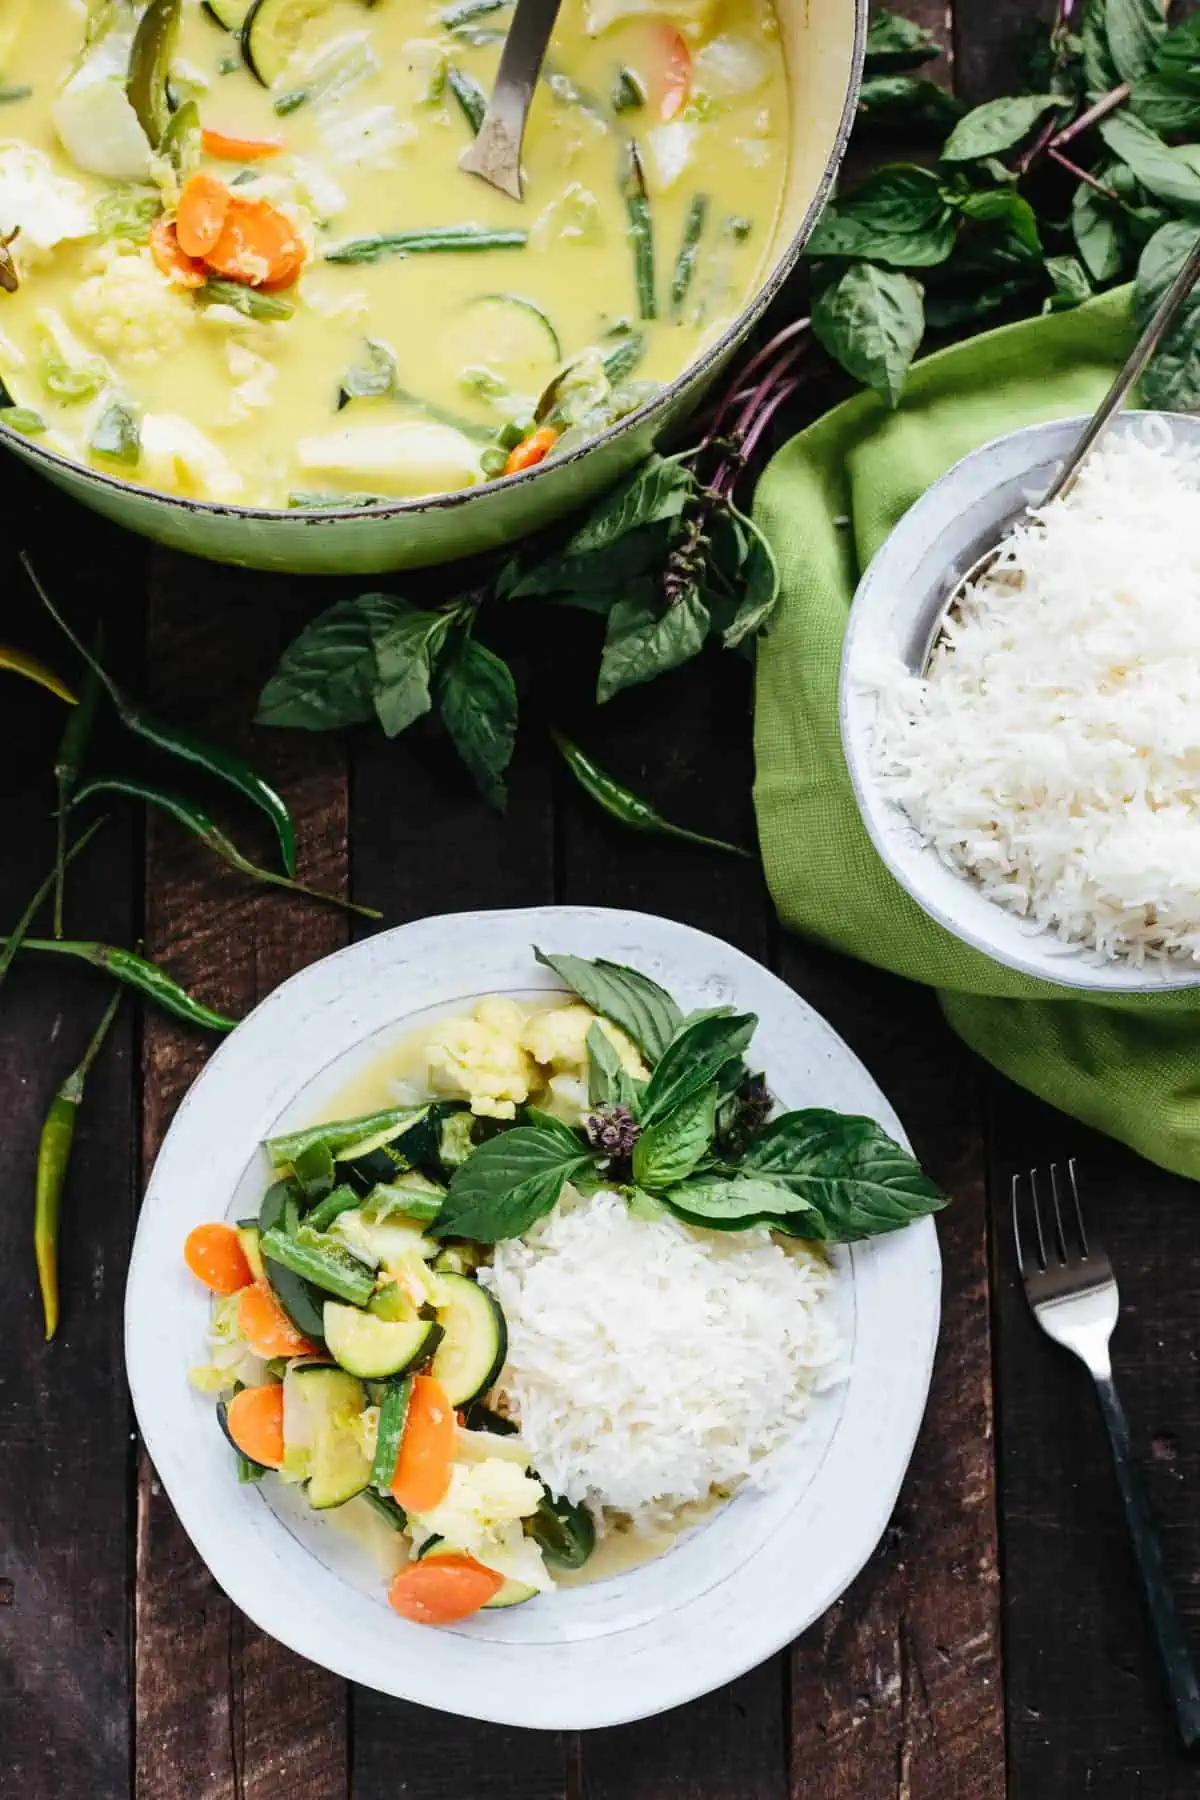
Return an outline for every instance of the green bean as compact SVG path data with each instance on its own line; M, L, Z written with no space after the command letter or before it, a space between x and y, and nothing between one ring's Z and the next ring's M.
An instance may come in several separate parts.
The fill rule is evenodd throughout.
M54 1337L59 1319L59 1246L62 1196L69 1164L75 1128L88 1074L107 1036L122 997L119 987L108 1005L81 1061L59 1088L45 1118L40 1139L36 1170L34 1233L34 1250L44 1314L46 1341Z
M53 935L60 939L63 934L64 879L67 862L66 844L67 807L78 781L91 737L102 688L94 668L89 665L77 704L70 712L58 746L54 766L57 797L56 861L54 879ZM96 650L98 655L102 647L102 634L98 628L96 636Z
M59 873L59 863L56 857L56 865L39 885L0 952L0 982L3 981L39 910L54 889ZM104 817L92 823L69 848L64 846L61 858L61 867L63 871L86 846L106 822Z
M229 866L255 880L338 907L374 921L381 919L382 913L260 867L243 855L232 841L201 808L181 796L133 778L101 776L90 781L79 790L71 803L73 808L102 793L116 793L160 809L174 819Z
M621 190L627 217L627 234L633 251L635 286L640 317L648 320L657 317L653 226L640 155L635 141L629 140L625 153L621 182Z
M509 0L460 0L459 4L447 6L440 13L441 24L448 30L455 31L477 19L503 9L509 4Z
M289 509L318 511L334 509L357 510L393 505L397 503L394 497L367 493L341 493L294 490L288 494L287 505Z
M451 91L471 129L476 133L480 130L487 109L487 97L482 87L472 76L451 64L447 69L447 81Z
M295 875L296 859L294 826L287 805L275 789L238 756L154 717L137 706L123 691L59 613L36 574L27 553L22 551L19 558L32 585L50 614L104 686L124 726L153 747L208 774L237 790L271 820L279 842L284 867L289 877Z
M663 817L656 809L620 784L565 735L553 730L551 734L568 768L582 789L611 817L632 830L663 835L752 860L752 853L744 847L681 827Z
M222 1033L233 1030L237 1022L199 1002L162 970L132 951L93 940L46 939L25 937L18 944L19 950L63 955L86 962L140 993L163 1010L187 1023ZM12 938L0 937L0 953L9 946Z
M0 104L8 104L20 102L32 96L33 90L32 86L21 84L10 84L8 85L0 85Z
M640 362L645 354L646 342L644 335L639 332L630 332L622 336L612 349L604 353L602 360L608 380L614 386L624 380Z
M229 306L253 319L277 321L291 318L296 310L293 303L276 294L265 293L238 283L210 277L195 293L200 304L221 304Z
M162 148L172 117L168 90L170 64L180 26L182 0L151 0L139 23L130 54L127 88L128 98L153 150Z
M474 252L525 247L529 235L523 230L492 229L475 223L440 227L423 228L388 234L376 234L346 241L325 252L324 260L335 263L356 263L373 262L387 255L402 255L441 252Z
M694 195L685 219L681 244L675 264L671 289L671 314L676 320L680 319L694 275L699 243L705 227L709 203L707 195Z

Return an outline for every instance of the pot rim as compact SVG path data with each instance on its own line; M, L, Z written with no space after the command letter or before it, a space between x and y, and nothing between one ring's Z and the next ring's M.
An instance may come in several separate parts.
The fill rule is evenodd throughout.
M674 379L634 411L562 457L464 489L395 501L391 504L359 508L297 509L237 506L176 495L123 480L50 449L0 421L0 442L47 471L66 473L125 497L131 495L194 517L232 519L272 524L287 520L300 527L331 526L368 519L383 520L454 508L565 468L643 427L656 412L666 407L706 373L715 369L767 310L791 274L826 201L845 153L855 117L865 54L868 0L853 0L854 28L849 79L835 136L820 179L797 230L766 279L721 337Z

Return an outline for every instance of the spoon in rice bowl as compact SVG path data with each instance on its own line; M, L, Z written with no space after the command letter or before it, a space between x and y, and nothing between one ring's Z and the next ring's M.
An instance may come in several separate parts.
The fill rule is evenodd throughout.
M1200 236L1138 340L1130 356L1077 440L1039 505L1043 508L1070 492L1087 457L1097 445L1187 299L1200 276ZM952 579L923 639L918 641L910 666L915 674L925 675L950 615L966 591L983 579L1000 556L1004 541L1003 537L977 557L965 573ZM1020 515L1015 514L1006 524L1006 532Z

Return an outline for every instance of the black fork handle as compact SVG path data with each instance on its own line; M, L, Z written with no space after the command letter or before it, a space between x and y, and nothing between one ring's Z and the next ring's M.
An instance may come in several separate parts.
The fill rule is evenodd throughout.
M1116 1476L1138 1564L1140 1578L1181 1736L1188 1749L1200 1744L1200 1684L1164 1564L1162 1548L1136 1464L1128 1421L1111 1375L1095 1376L1100 1408L1108 1430Z

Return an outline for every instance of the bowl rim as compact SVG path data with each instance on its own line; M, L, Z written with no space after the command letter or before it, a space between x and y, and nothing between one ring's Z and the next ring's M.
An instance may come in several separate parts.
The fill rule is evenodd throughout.
M522 983L558 988L551 974L534 966L529 949L556 933L565 949L632 960L694 997L742 998L759 1010L776 1057L786 1051L788 1081L851 1111L868 1112L904 1143L904 1127L868 1071L819 1013L769 969L733 946L678 921L622 909L556 906L454 914L411 922L337 951L282 983L220 1047L183 1100L158 1154L138 1223L126 1287L124 1356L136 1414L159 1480L214 1577L261 1628L318 1664L378 1690L465 1716L545 1729L587 1729L648 1716L708 1692L770 1656L825 1612L859 1573L885 1530L926 1409L940 1314L941 1264L934 1220L847 1248L844 1299L852 1310L853 1374L840 1389L833 1427L817 1435L812 1468L797 1489L787 1478L739 1494L711 1525L664 1558L569 1593L574 1617L513 1636L507 1613L432 1636L390 1614L372 1584L369 1600L318 1558L257 1495L237 1486L208 1415L180 1406L179 1384L195 1350L201 1295L178 1256L181 1231L211 1212L216 1190L234 1202L246 1171L244 1138L268 1116L277 1120L346 1055L427 1008L461 1003L519 967ZM219 1103L227 1127L206 1162L193 1155L197 1142L213 1145L203 1109ZM784 1551L809 1581L801 1593L777 1578ZM496 939L463 960L464 933L491 929ZM671 1605L644 1584L667 1567ZM826 1554L811 1568L812 1532L825 1533ZM686 1620L695 1655L678 1655ZM711 1530L721 1530L720 1561L713 1564ZM388 1648L381 1657L377 1629L383 1621ZM681 1558L693 1553L683 1593ZM484 1668L490 1680L463 1683Z
M389 519L454 508L571 466L601 448L618 443L640 429L706 377L715 375L724 361L762 317L789 277L824 207L843 160L856 113L865 55L868 0L850 0L855 17L848 82L839 120L821 176L798 227L762 283L719 339L668 383L629 414L563 456L519 472L448 493L413 497L373 507L302 509L239 506L168 493L125 480L55 451L0 421L0 443L49 473L73 477L123 496L131 495L193 517L231 519L273 524L284 520L310 528L368 519Z
M1026 441L1031 449L1052 433L1081 432L1090 415L1073 414L1023 425L973 448L930 484L899 518L871 558L856 585L843 642L838 679L838 736L859 815L875 850L888 873L936 924L995 963L1046 984L1077 992L1137 996L1160 995L1200 986L1200 964L1153 964L1145 975L1127 963L1090 961L1087 946L1064 943L1045 930L1027 929L1022 935L1053 958L1054 972L1035 954L1026 955L960 919L932 896L913 868L894 853L893 840L899 828L917 834L900 805L885 795L873 766L862 718L863 703L851 666L860 646L865 609L861 603L883 579L887 553L899 536L918 529L919 515L998 451ZM1019 928L1022 922L943 861L931 845L922 843L914 860L919 869L936 865L986 904L991 913ZM1172 420L1200 433L1200 417L1161 409L1141 407L1122 410L1109 429L1124 432L1149 419ZM1027 468L1038 467L1038 459L1032 457Z

